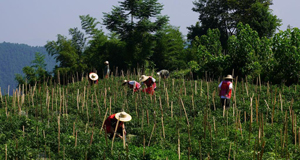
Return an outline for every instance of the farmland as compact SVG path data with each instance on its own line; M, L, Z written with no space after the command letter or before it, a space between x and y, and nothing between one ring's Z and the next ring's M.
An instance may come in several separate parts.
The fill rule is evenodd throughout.
M0 130L0 159L42 159L46 158L53 159L278 159L282 158L299 159L300 142L299 113L299 86L295 85L289 86L283 86L260 82L259 77L252 82L239 77L235 78L233 83L234 87L230 110L221 108L217 88L219 81L212 81L204 79L193 80L177 79L158 79L156 94L152 96L142 92L136 93L120 85L123 79L137 80L139 76L129 74L125 77L113 76L108 79L101 79L97 85L90 85L86 77L77 82L70 81L68 85L62 85L58 83L38 84L31 86L24 85L15 90L13 95L1 95L0 117L1 121ZM132 120L125 123L127 133L133 136L128 136L126 142L119 138L110 140L101 126L106 117L123 110L132 115Z

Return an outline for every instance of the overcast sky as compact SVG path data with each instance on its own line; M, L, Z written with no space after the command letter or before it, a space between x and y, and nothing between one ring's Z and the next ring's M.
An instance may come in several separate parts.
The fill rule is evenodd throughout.
M56 40L57 33L68 37L68 28L80 27L80 22L79 15L85 15L89 14L102 23L103 12L110 12L113 5L119 5L118 0L0 0L0 42L22 43L34 46L43 46L48 41ZM160 0L158 1L164 5L163 15L167 15L171 18L169 24L179 27L181 32L186 35L188 31L186 27L196 24L199 14L191 10L194 5L191 3L195 0ZM273 0L274 5L270 6L273 10L273 14L277 15L282 21L281 30L286 30L288 24L294 27L300 28L300 18L299 14L300 0ZM102 25L102 29L106 31L105 27Z

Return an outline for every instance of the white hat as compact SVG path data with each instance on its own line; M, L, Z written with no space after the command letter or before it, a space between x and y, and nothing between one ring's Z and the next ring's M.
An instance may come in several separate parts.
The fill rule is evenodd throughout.
M141 82L142 82L146 81L149 77L150 76L142 75L140 79L138 80Z
M115 114L115 118L119 120L119 121L126 122L130 121L132 118L128 113L124 112L120 112Z
M123 85L128 82L127 80L123 80L123 84L122 82Z
M104 64L109 64L109 62L107 61L105 61Z
M223 79L227 79L232 80L234 78L230 75L228 75Z
M95 73L91 72L89 75L89 78L94 81L98 80L98 75Z
M160 72L157 72L158 77L160 74Z

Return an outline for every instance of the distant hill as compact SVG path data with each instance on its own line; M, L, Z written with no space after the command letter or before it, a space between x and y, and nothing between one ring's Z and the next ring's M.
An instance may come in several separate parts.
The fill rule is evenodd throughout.
M35 47L24 44L21 44L4 42L0 44L0 85L2 94L6 94L8 89L8 84L10 87L10 95L17 85L17 81L15 79L15 74L19 73L23 75L22 68L26 66L31 66L30 62L35 59L35 53L38 52L46 55L45 57L45 61L47 65L46 67L47 71L52 71L55 66L56 63L53 57L49 56L45 48L43 47L37 46Z

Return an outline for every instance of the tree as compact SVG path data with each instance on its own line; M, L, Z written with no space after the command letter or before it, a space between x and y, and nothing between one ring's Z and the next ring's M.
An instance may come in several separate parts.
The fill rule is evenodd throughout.
M199 0L192 3L196 6L192 10L200 14L199 19L195 26L188 27L189 31L188 38L192 40L196 35L200 36L206 33L209 28L213 29L217 27L220 31L221 35L221 41L223 46L226 50L226 44L228 39L231 35L235 35L237 31L237 25L240 21L244 24L249 24L251 28L257 31L259 36L261 37L265 36L270 37L274 34L276 30L280 25L281 20L271 13L269 6L273 4L271 0L242 0L244 1L236 0Z
M168 16L161 16L160 13L163 8L163 6L156 1L158 0L142 0L138 1L134 0L126 0L123 2L119 2L121 6L114 6L111 13L104 13L103 24L107 26L105 27L113 33L117 33L122 41L126 42L124 61L130 69L137 66L137 64L141 65L145 65L146 63L151 57L153 53L154 37L154 33L162 29L162 28L168 21Z
M262 67L260 62L259 61L259 57L261 53L260 50L260 39L257 32L251 29L249 25L244 25L240 22L237 27L237 32L236 36L231 36L228 41L228 53L230 57L231 64L231 68L235 70L235 75L241 76L239 77L249 76L249 78L256 78L261 73Z
M185 54L184 48L185 42L182 34L179 30L179 28L172 26L165 26L162 30L157 32L155 36L156 40L155 48L154 49L154 53L151 59L155 63L155 67L159 69L167 69L171 71L177 69L181 69L186 68L185 58Z
M26 84L26 83L31 85L32 86L37 82L43 82L47 80L50 76L50 75L46 70L45 55L42 54L38 52L36 52L35 55L35 59L30 63L33 65L24 67L22 70L25 75L26 76L19 75L21 74L16 74L16 75L15 79L18 81L18 85Z
M207 33L206 35L202 35L200 38L196 37L196 40L198 43L196 56L198 57L196 59L199 66L198 67L199 70L198 73L200 77L205 74L205 72L209 73L210 77L214 78L212 77L220 76L224 70L226 71L228 65L226 64L228 56L223 55L222 52L222 48L220 40L220 31L217 29L208 29ZM193 64L192 60L189 64Z
M275 62L274 68L274 72L272 72L274 82L279 83L283 82L289 85L293 83L298 83L299 81L300 69L300 31L297 27L292 29L288 29L285 31L281 31L274 36L273 39L272 46L272 50L274 54Z

